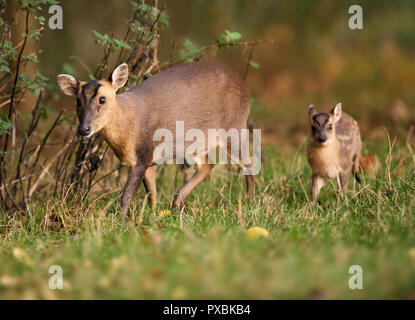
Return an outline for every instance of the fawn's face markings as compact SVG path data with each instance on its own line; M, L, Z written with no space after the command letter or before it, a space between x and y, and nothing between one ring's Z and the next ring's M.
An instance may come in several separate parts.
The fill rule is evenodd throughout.
M329 144L335 136L334 123L333 118L329 114L323 113L319 113L321 114L316 114L312 116L310 120L311 128L311 136L313 140L323 145Z

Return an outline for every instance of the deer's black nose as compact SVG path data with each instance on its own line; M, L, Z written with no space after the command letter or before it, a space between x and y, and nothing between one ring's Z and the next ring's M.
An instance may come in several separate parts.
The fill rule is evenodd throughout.
M325 136L320 136L318 139L319 142L322 143L326 142L327 141L327 137Z
M83 125L79 125L78 130L79 134L83 136L86 136L90 134L91 132L91 127L89 126Z

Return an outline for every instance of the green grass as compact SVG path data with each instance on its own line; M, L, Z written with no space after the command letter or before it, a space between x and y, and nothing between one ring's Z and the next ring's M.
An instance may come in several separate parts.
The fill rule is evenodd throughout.
M365 150L377 155L382 165L375 178L366 177L362 186L357 186L356 191L342 194L329 184L322 192L319 205L312 205L307 201L310 185L310 170L305 160L304 149L282 155L269 146L265 151L267 156L257 180L255 199L250 204L245 201L244 178L233 169L229 175L226 167L217 166L207 181L194 190L186 200L187 208L181 212L160 217L159 212L163 209L168 209L176 186L174 181L175 167L169 167L157 181L160 192L158 209L154 214L148 207L141 208L144 196L141 188L131 208L131 215L125 228L119 224L118 191L96 200L99 194L90 195L89 202L60 204L53 199L42 199L32 203L28 215L6 222L2 213L0 235L0 299L12 298L81 299L112 298L157 299L246 298L250 299L309 298L335 299L352 298L410 298L415 296L415 237L414 164L412 156L405 146L395 146L391 153L386 145ZM63 267L64 290L51 290L48 286L50 265L59 265ZM363 290L351 290L348 286L350 266L356 264L363 268ZM269 231L269 237L253 240L247 237L246 230L252 226L261 226ZM349 189L354 189L350 180Z

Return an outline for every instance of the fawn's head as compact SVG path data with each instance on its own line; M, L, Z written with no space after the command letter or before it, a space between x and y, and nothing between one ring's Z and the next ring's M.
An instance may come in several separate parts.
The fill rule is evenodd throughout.
M118 66L114 71L109 80L92 80L88 82L82 82L70 75L64 74L57 75L57 81L60 87L65 94L76 97L76 110L79 121L78 134L89 137L98 132L107 124L117 107L115 96L118 89L124 86L128 79L128 67L125 63Z
M340 120L342 113L342 108L341 103L338 103L331 111L330 113L318 113L313 105L310 105L308 111L309 122L311 127L311 138L315 142L324 146L329 145L336 137L335 131L335 127L336 123Z

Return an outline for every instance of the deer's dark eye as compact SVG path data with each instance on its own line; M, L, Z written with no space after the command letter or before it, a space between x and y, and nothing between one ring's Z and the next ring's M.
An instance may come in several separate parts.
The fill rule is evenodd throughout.
M313 133L315 133L317 131L316 127L312 126L311 128Z
M333 128L332 124L331 123L328 127L328 129L330 132Z
M105 101L105 97L100 97L99 100L99 104L104 104L106 100Z

